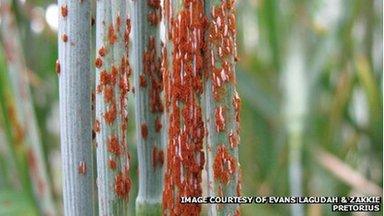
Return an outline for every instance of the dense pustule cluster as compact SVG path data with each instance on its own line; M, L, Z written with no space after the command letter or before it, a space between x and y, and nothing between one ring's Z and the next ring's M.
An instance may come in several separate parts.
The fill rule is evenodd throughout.
M170 33L170 39L173 44L172 61L172 71L165 71L165 92L167 100L168 120L169 124L168 131L167 164L165 172L165 183L163 195L163 215L198 215L201 210L201 206L197 205L186 205L179 202L181 196L202 196L202 190L201 184L202 178L202 171L205 161L203 149L203 140L205 132L200 102L200 98L203 91L203 60L205 19L204 14L204 0L183 0L182 7L178 12L176 16L171 18Z

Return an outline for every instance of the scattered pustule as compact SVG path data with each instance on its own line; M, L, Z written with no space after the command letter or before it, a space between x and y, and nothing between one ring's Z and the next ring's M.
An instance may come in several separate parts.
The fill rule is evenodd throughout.
M104 57L106 54L106 49L103 45L99 50L98 52L101 57Z
M214 159L213 165L214 177L215 179L220 181L225 184L229 182L231 175L235 173L237 165L237 163L236 159L229 154L228 151L224 145L220 145L217 149L216 155Z
M78 165L78 173L82 175L85 175L87 168L86 167L86 163L84 161L80 161Z
M105 112L104 116L105 122L109 125L110 125L115 121L117 114L116 107L114 104Z
M106 103L113 103L114 99L114 91L113 86L107 85L109 86L105 86L104 89L104 99Z
M114 135L112 136L108 139L108 144L107 142L108 147L108 151L118 156L119 155L121 154L121 149L118 138L116 138L118 137Z
M131 182L128 176L125 172L119 172L115 177L115 181L114 186L115 192L118 197L124 199L128 199L128 195L131 187Z
M103 60L102 62L101 58L97 57L95 61L95 64L96 68L101 68L103 64Z
M221 106L215 109L215 117L216 131L219 132L224 131L225 129L225 125L224 108Z
M147 86L147 83L144 75L140 75L140 87L144 87L143 88Z
M108 29L108 39L110 44L112 45L116 42L117 38L116 33L115 35L115 30L112 24L111 24Z
M61 67L59 59L57 59L55 65L55 70L58 75L59 75L61 71Z
M108 165L110 169L115 170L117 168L117 164L115 160L113 158L109 158L108 161Z
M162 128L161 118L160 120L160 118L156 118L155 123L155 130L156 132L160 132Z
M68 13L68 8L66 4L65 4L61 6L61 13L62 17L67 17Z
M68 35L64 33L62 36L62 38L63 42L67 42L68 40Z
M158 166L162 166L164 162L164 155L162 150L157 148L158 147L154 146L152 152L152 165L155 170Z
M148 135L148 127L146 123L143 123L141 126L141 134L143 139L147 139Z

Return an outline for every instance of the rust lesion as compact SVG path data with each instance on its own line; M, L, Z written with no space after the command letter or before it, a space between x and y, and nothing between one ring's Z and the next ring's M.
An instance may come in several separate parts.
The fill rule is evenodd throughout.
M131 181L129 177L129 174L124 170L119 172L118 172L116 176L115 175L114 189L117 196L122 199L128 200L129 196L129 192L131 188Z
M231 175L234 175L236 171L237 167L237 159L231 155L227 149L224 145L220 145L217 149L216 155L214 159L213 165L214 179L224 184L227 184L230 180Z
M80 161L78 165L78 173L82 175L85 175L87 170L86 163L84 161Z
M68 8L67 4L63 4L60 9L62 17L67 17L68 15Z

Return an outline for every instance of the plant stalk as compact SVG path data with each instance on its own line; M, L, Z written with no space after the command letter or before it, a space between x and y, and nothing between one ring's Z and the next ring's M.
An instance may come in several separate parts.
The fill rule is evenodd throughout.
M162 86L161 61L161 45L160 36L161 6L159 1L142 0L133 2L133 29L134 75L135 104L136 139L137 139L138 158L140 174L139 175L139 187L138 196L136 199L136 215L161 215L161 205L163 178L163 163L164 159L163 148L163 141L162 137L163 131L162 115L164 108L161 99Z
M236 32L235 1L224 0L220 1L219 0L206 2L205 9L207 18L206 41L207 46L206 53L206 61L205 100L205 117L208 133L206 149L206 155L207 161L206 165L208 180L208 196L240 196L240 168L238 152L238 147L240 140L240 99L236 89L236 82L235 65L237 56L236 43ZM230 204L228 205L210 205L209 210L209 215L236 215L240 214L239 205Z
M49 179L44 157L43 156L42 144L35 115L29 84L27 70L18 31L14 16L11 12L11 2L7 0L0 0L1 8L1 17L2 21L1 30L1 34L4 44L9 76L11 82L10 86L15 99L15 114L19 120L23 131L23 141L26 147L25 151L28 162L28 169L35 198L41 213L48 215L52 215L56 213Z
M197 204L193 204L185 205L180 203L180 196L202 196L202 189L201 185L202 177L202 172L205 161L203 149L203 143L205 131L204 126L201 104L200 102L203 90L203 60L204 38L204 1L200 0L195 0L189 1L186 0L182 1L164 1L168 39L167 43L172 42L172 50L167 50L173 55L170 62L173 66L167 67L165 65L163 74L166 103L166 115L168 123L167 130L167 157L165 173L165 180L163 194L163 215L198 215L201 211L201 206Z
M59 77L60 111L61 148L63 176L63 189L64 215L94 215L94 195L92 135L91 86L91 70L90 66L91 36L90 32L91 28L91 19L90 15L91 7L90 1L80 1L58 0L59 14L59 27L58 36L59 58L56 64L56 71Z
M127 2L123 0L109 1L111 0L99 0L96 6L96 58L95 62L96 70L96 119L94 123L94 130L96 134L97 158L99 215L127 215L129 193L131 186L131 181L129 177L129 172L130 168L129 161L128 145L126 140L128 123L127 96L129 89L129 77L131 73L130 65L128 59L129 35L131 30L127 10Z

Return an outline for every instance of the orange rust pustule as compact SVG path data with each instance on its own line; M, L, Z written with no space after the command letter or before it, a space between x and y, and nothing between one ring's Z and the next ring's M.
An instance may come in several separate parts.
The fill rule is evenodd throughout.
M115 170L117 167L117 165L116 161L111 158L109 158L108 161L108 165L110 169Z
M225 130L225 125L224 108L220 106L215 109L215 120L216 130L217 132L221 132Z
M157 133L161 131L162 127L162 125L161 120L158 116L155 121L155 130Z
M148 135L148 127L146 123L143 123L141 126L141 134L143 139L147 139Z
M62 33L62 37L61 37L63 41L63 42L67 42L68 40L68 35L64 33L63 35Z
M119 141L116 135L112 135L114 136L109 137L107 144L108 145L107 147L108 151L118 156L121 154L121 148L119 142Z
M78 173L82 175L85 175L86 173L87 168L86 167L86 163L84 161L80 161L82 162L79 162L78 169Z
M67 17L68 13L68 8L66 4L65 4L61 6L61 13L62 17Z
M103 45L99 50L98 52L101 57L104 57L106 54L106 49Z
M124 199L128 199L129 192L131 187L131 181L128 175L125 171L121 171L123 172L119 172L115 177L114 188L116 195L120 198Z
M108 39L110 44L112 45L116 42L117 38L117 36L115 32L115 30L112 24L111 24L108 29Z
M112 85L106 85L104 88L104 99L106 103L110 103L110 104L114 102L114 89Z
M160 95L163 88L163 80L161 70L161 60L156 49L156 42L154 37L150 36L147 43L148 44L146 50L143 55L143 71L144 69L143 75L140 76L140 86L144 88L147 84L145 77L148 77L149 81L149 99L150 111L154 113L162 113L164 109L163 106Z
M153 26L155 26L159 24L161 20L162 16L162 14L160 4L160 0L147 0L147 3L151 10L148 12L147 17L149 23Z
M97 59L96 57L95 64L96 68L101 68L103 64L103 63L102 59L98 57Z
M158 167L162 167L164 162L164 157L163 150L159 149L155 146L154 146L152 150L152 165L155 170Z
M144 75L140 75L139 79L140 77L140 82L139 83L140 87L144 88L145 87L147 86L147 83Z
M234 108L236 120L239 124L240 121L240 112L241 104L241 100L239 96L237 91L235 90L234 96L232 102Z
M182 0L182 7L175 16L171 15L170 2L166 0L164 3L167 21L170 21L170 26L168 38L173 43L172 58L172 70L169 72L165 66L166 50L164 46L163 51L163 79L166 102L166 108L169 123L168 132L167 159L164 179L165 183L163 193L163 215L198 215L201 211L201 206L197 204L179 204L180 196L202 196L202 190L201 184L202 178L202 171L205 161L203 150L204 128L200 98L203 91L203 57L205 45L204 39L206 20L204 16L204 0Z
M109 125L111 125L115 120L117 116L117 112L116 107L114 104L105 112L104 116L105 122Z
M60 62L57 58L55 65L55 70L58 75L59 75L61 71L61 67Z
M231 175L232 175L236 172L237 162L235 158L230 155L230 154L224 145L220 145L217 150L215 158L214 157L213 168L214 176L215 180L221 181L222 183L226 184L229 182Z

